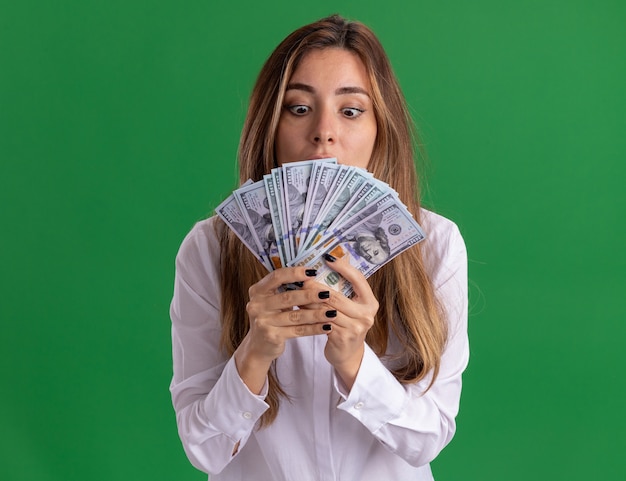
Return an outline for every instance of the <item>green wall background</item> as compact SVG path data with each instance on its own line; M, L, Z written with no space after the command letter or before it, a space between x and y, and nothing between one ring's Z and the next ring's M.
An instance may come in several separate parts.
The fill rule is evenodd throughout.
M234 188L237 143L251 85L268 52L292 29L335 11L366 22L379 34L393 62L429 152L427 204L458 222L465 236L470 255L472 359L466 376L457 436L433 465L438 481L592 480L622 480L625 472L625 289L626 61L626 4L621 1L396 1L240 2L126 0L2 1L0 20L0 313L1 319L0 478L4 480L206 480L187 461L178 440L168 390L171 367L168 308L172 290L174 257L184 234Z

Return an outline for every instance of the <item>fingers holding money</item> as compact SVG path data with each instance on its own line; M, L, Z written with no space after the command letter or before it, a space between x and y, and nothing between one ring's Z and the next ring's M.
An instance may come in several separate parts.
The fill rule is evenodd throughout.
M336 291L332 291L322 310L328 306L333 309L325 311L325 315L332 314L332 329L329 333L325 351L325 356L329 363L333 365L337 373L348 388L352 386L359 370L364 350L365 338L374 323L379 304L363 274L346 259L336 259L332 256L325 256L326 262L331 269L346 279L352 284L354 291L353 297L349 298Z
M300 267L277 269L265 276L262 280L250 287L249 292L250 299L246 307L251 325L251 331L257 327L279 328L284 326L291 331L281 335L285 338L316 334L321 330L310 329L308 325L323 324L326 319L318 310L309 307L320 305L331 295L326 286L306 280L315 277L316 273L315 269ZM293 290L282 290L281 287L287 284L299 286ZM310 309L299 309L300 305Z
M370 286L362 272L358 269L351 265L347 258L336 258L328 253L323 256L327 266L349 282L352 286L353 294L349 300L343 296L337 298L343 297L348 301L352 301L342 303L342 312L350 316L358 317L365 311L370 311L372 318L378 310L379 304Z
M235 352L235 360L238 371L242 379L252 392L259 393L264 384L271 363L284 352L286 339L327 333L331 328L328 319L320 309L296 309L298 305L309 306L323 303L326 299L327 288L306 280L316 276L314 270L301 267L277 269L249 288L250 299L246 307L250 323L248 332ZM281 286L300 282L304 289L282 291Z
M272 309L268 303L252 302L248 305L254 305L254 309L249 309L250 321L250 329L238 349L251 364L267 365L280 356L284 351L286 339L323 334L329 332L328 320L324 315L323 311L310 309L280 310Z
M281 287L288 285L293 285L302 286L305 280L313 278L317 275L316 269L304 267L291 267L289 268L281 268L271 272L249 288L249 296L251 300L256 297L261 296L272 296L278 293Z
M337 258L327 254L324 257L328 269L352 284L353 292L352 297L346 297L340 290L330 289L324 283L313 281L306 281L303 291L312 291L306 298L311 302L307 305L299 304L300 309L323 310L325 315L331 319L334 324L342 325L342 320L349 325L353 325L357 322L368 330L372 326L379 307L379 303L366 279L360 270L351 265L347 258ZM343 315L338 317L336 313L340 313ZM314 295L319 296L317 300Z

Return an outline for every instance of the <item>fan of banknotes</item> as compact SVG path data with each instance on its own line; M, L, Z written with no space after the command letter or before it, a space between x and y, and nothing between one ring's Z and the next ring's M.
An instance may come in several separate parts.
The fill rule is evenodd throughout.
M364 169L338 164L336 158L286 163L274 169L259 182L247 181L216 208L216 212L267 269L272 270L286 266L304 266L318 270L316 279L348 296L352 295L352 287L349 282L328 267L322 256L327 253L337 258L348 256L350 263L368 277L387 262L425 238L425 234L393 189Z

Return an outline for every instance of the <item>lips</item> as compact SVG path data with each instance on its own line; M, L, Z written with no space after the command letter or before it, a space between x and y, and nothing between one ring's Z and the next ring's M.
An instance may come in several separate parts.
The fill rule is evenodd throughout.
M323 153L319 153L321 154L314 154L306 159L304 160L318 160L331 158L335 158L335 156L331 154Z

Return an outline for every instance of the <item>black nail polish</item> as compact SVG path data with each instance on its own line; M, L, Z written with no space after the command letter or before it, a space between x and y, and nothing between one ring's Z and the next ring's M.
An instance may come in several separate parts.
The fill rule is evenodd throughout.
M335 318L337 315L337 311L335 310L330 310L325 312L325 316L329 318Z
M328 291L322 291L318 293L319 300L320 299L329 299L330 297L330 292Z
M336 260L336 258L330 254L326 253L322 255L324 256L323 257L326 261L331 262L335 262Z
M315 269L308 269L305 271L305 275L309 277L315 277L317 274L317 270Z
M322 327L323 330L326 331L330 331L332 328L331 324L324 324Z
M298 287L302 288L304 286L304 282L302 281L296 281L298 282L294 282L294 286L295 285Z

